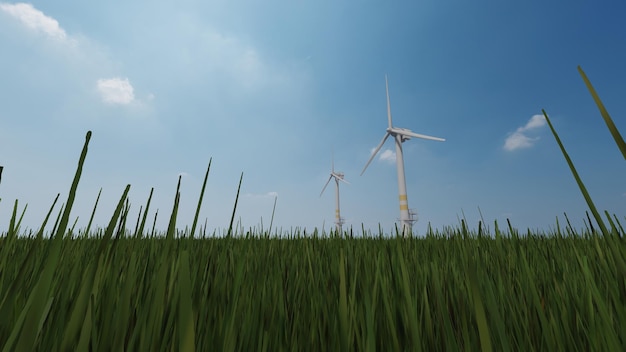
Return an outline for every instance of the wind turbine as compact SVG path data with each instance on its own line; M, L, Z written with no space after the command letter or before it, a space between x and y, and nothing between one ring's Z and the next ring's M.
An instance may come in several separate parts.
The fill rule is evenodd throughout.
M387 107L388 127L385 135L381 142L374 151L360 175L362 175L390 135L395 139L397 172L399 193L400 219L402 232L404 236L412 232L412 225L415 220L414 214L409 212L407 196L403 156L402 149L402 143L408 140L412 137L437 141L445 141L445 139L441 138L418 134L404 128L393 127L392 123L387 76L385 74L386 85Z
M342 233L342 226L344 222L340 215L339 185L339 181L349 184L344 178L344 174L341 172L335 172L334 167L334 157L333 157L330 176L328 180L320 193L320 198L321 196L333 177L335 179L336 187L336 203L335 222L338 233Z

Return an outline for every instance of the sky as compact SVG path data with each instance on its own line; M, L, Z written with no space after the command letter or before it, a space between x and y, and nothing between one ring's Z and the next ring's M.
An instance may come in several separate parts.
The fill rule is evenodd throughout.
M340 185L341 213L348 228L391 231L399 216L395 147L390 138L362 176L361 171L387 129L385 79L388 75L393 126L447 139L441 142L412 138L403 144L409 207L417 211L416 234L424 234L429 223L435 229L458 225L462 217L475 229L481 218L493 228L494 221L521 229L551 230L566 212L574 227L582 228L587 206L541 112L545 108L598 208L623 217L626 213L626 165L576 68L583 67L621 132L626 135L626 26L622 23L626 5L620 0L503 2L499 1L282 1L110 1L94 3L75 0L0 2L0 165L4 166L0 188L0 228L6 229L17 198L20 212L28 204L21 227L38 229L58 192L65 203L87 131L93 133L69 224L78 217L77 228L86 226L100 188L102 192L94 220L98 226L106 226L126 185L130 184L130 230L153 187L149 225L158 209L157 229L166 229L174 200L178 178L182 174L178 227L191 226L208 162L212 161L200 217L210 230L228 228L241 172L243 177L235 221L245 228L269 225L275 199L274 230L331 228L335 212L334 182L319 196L334 164L350 184Z

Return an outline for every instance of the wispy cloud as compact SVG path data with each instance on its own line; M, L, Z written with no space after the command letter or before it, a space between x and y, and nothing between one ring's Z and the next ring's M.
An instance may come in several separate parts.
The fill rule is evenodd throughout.
M0 11L9 15L15 19L23 26L38 34L42 38L54 44L55 48L59 49L77 70L83 69L103 72L109 70L114 66L97 44L90 41L87 37L80 35L68 34L62 27L56 19L46 14L29 3L15 3L15 4L0 2ZM127 105L138 101L135 96L135 91L128 78L115 77L97 79L95 83L96 88L103 102L113 105ZM154 100L154 95L148 95L147 101ZM93 76L98 77L96 72Z
M104 79L99 79L96 84L102 99L104 103L113 104L125 105L129 104L135 100L134 90L127 77L125 78L114 77L116 78Z
M60 27L59 22L55 19L46 15L41 11L35 8L32 4L24 3L17 3L13 4L5 3L0 3L0 9L18 20L24 25L34 31L45 35L53 39L61 41L69 41L67 34L64 29Z
M527 135L527 131L535 130L542 127L546 125L546 121L544 115L533 115L530 119L524 126L520 127L514 132L509 135L506 139L503 148L507 151L512 151L532 147L537 140L539 140L539 137L532 138Z
M245 197L262 198L273 198L278 197L278 193L274 191L269 191L271 192L263 193L248 193L244 194Z
M176 28L162 35L168 38L175 34L176 40L171 43L173 49L165 55L173 55L171 60L183 62L184 69L183 74L191 74L195 77L211 76L210 80L220 84L219 89L235 95L239 101L243 95L250 94L254 97L258 97L260 93L286 89L290 93L297 93L303 85L294 83L306 77L306 73L287 62L275 62L256 44L235 34L207 24L195 14L185 13L176 17Z
M390 149L384 149L386 150L379 151L378 158L378 160L386 162L392 164L396 162L396 153ZM374 152L376 148L375 147L370 149L370 155Z
M379 156L379 160L391 163L395 163L396 161L396 153L393 151L389 149L385 149Z

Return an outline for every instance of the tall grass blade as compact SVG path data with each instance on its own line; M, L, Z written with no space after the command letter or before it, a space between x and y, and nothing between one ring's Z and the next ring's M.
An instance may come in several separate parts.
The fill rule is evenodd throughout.
M74 200L77 187L79 182L91 135L91 131L87 131L85 143L79 159L77 170L68 195L67 205L64 210L56 234L53 238L50 251L45 260L45 264L41 273L33 290L30 294L26 305L21 315L23 317L20 324L15 325L9 341L5 345L4 350L13 350L15 342L16 350L23 351L32 350L36 343L36 338L39 333L38 326L46 311L46 305L49 299L51 285L56 268L60 258L63 236L69 221L69 217Z
M123 194L105 231L105 235L100 241L100 245L95 256L95 261L92 261L89 266L85 271L81 281L82 283L79 294L72 307L72 312L65 329L61 346L61 350L73 350L73 342L79 334L85 325L91 327L91 321L86 319L90 319L87 309L90 303L90 299L96 278L96 273L99 267L100 259L105 248L112 236L116 224L131 186L127 185Z
M481 295L479 290L478 283L476 263L472 262L469 266L467 274L473 302L474 302L474 310L476 317L476 322L478 327L481 349L483 351L489 352L493 351L491 338L484 307Z
M203 183L203 184L199 198L197 207L196 211L192 225L190 235L191 238L194 238L195 231L200 211L203 198L207 182L210 169L212 160L212 158L210 158L209 162Z
M140 208L138 214L135 228L133 233L133 237L136 237L138 232L139 226L141 219L142 212L143 210L143 206L140 206Z
M275 199L273 207L272 214L270 222L270 225L268 230L268 234L271 235L271 231L273 223L275 211L277 200L277 196L275 196Z
M562 143L548 116L546 112L542 108L542 112L556 140L558 145L561 150L578 185L596 221L601 229L603 235L608 236L609 233L587 190L582 181Z
M26 204L24 208L16 225L14 230L16 235L19 234L21 226L21 221L22 223L23 218L28 206L28 204Z
M178 269L179 291L179 318L178 322L179 340L179 351L195 351L195 337L194 314L192 304L192 286L190 277L189 254L185 249L180 256L180 264Z
M243 172L242 171L240 178L237 192L235 201L231 218L227 234L227 237L231 237L233 235L232 231L236 210L237 205L240 192L240 189L242 181L243 176Z
M85 142L79 160L77 169L68 196L65 209L61 219L61 221L57 230L56 236L63 236L67 227L69 220L70 213L75 199L76 192L81 175L84 163L88 150L88 146L92 133L91 131L88 131L86 135Z
M16 199L14 203L14 205L12 215L10 220L9 227L7 234L7 239L12 239L17 236L15 223L16 221L18 204L18 200Z
M179 176L176 193L174 203L173 209L171 214L169 223L166 236L169 239L173 239L174 236L176 232L176 221L177 215L180 196L180 187L182 175L179 175Z
M155 188L151 188L151 189L148 200L147 201L140 226L135 235L136 236L141 237L139 238L143 237L145 222L146 222L150 204L154 189ZM156 220L156 214L155 216L155 222Z
M87 226L84 233L89 234L90 229L93 221L99 200L100 196L101 196L102 188L100 188L96 201Z
M584 72L580 66L578 66L578 70L584 82L592 96L609 130L622 154L626 160L626 143L618 130L609 114L594 88Z
M154 237L156 229L156 223L158 215L158 208L155 213L151 234L151 237Z
M341 346L343 351L347 351L351 348L349 339L350 335L349 322L349 316L347 296L345 265L343 248L340 253L339 266L339 305L338 310L340 326L340 336Z
M36 235L36 237L38 240L42 239L45 227L47 223L55 205L58 200L60 193L57 193L57 195L44 220L41 226Z

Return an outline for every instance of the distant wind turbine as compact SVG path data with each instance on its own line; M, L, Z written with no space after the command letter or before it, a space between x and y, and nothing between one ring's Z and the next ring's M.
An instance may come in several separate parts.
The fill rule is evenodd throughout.
M402 143L408 140L412 137L437 141L445 141L445 139L441 138L418 134L404 128L393 127L392 123L387 76L385 74L386 86L388 124L385 135L378 147L374 151L360 175L362 175L383 145L388 137L391 136L395 139L397 172L399 193L400 217L401 229L404 236L412 232L412 226L415 221L414 214L409 211L407 195L402 147Z
M340 213L340 209L339 186L339 181L349 184L344 178L344 174L341 172L335 172L334 167L334 156L332 160L330 177L323 188L320 194L320 198L321 196L333 177L335 179L336 187L336 201L335 222L338 233L342 233L342 226L344 222L343 218L341 218Z

